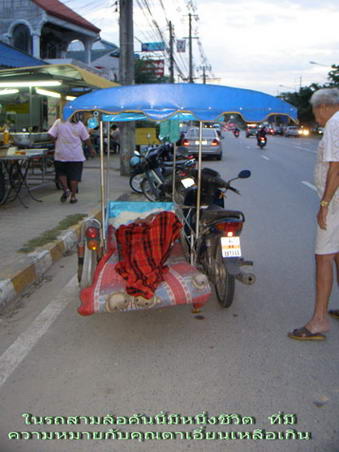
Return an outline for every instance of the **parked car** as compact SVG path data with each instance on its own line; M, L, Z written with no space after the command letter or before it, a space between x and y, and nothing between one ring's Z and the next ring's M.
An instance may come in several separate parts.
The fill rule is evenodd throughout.
M284 131L283 127L279 126L275 126L274 129L274 135L283 135Z
M299 128L296 126L287 126L284 133L285 137L289 137L291 136L298 137L299 135Z
M258 126L254 125L247 125L246 130L246 138L249 138L251 136L256 136L258 129L259 129Z
M210 156L214 157L218 160L222 160L222 151L221 140L218 134L216 129L212 128L202 128L202 138L201 142L202 148L202 157ZM187 131L180 147L186 149L188 153L193 155L198 153L200 140L199 139L199 128L192 128Z

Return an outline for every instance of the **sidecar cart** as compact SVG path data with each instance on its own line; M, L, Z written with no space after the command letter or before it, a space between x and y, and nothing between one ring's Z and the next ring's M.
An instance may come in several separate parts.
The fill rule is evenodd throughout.
M132 296L133 288L129 287L130 280L126 281L117 271L117 265L121 258L121 244L117 240L117 231L121 225L134 225L151 214L160 215L170 211L174 218L174 203L162 203L109 201L106 208L106 223L104 227L106 232L106 249L100 257L99 247L92 247L96 231L100 232L98 220L89 220L84 225L80 240L81 256L79 260L80 266L79 276L81 289L80 294L81 304L77 311L82 315L90 315L94 313L140 310L186 304L192 304L195 313L207 302L211 292L207 277L186 261L180 240L176 240L170 250L169 255L165 263L166 266L162 274L163 280L155 289L153 296ZM132 250L136 251L135 246Z

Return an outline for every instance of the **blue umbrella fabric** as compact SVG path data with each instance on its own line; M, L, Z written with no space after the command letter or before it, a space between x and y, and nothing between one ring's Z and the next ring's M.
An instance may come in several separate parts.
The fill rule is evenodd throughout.
M180 84L148 84L123 86L101 89L84 95L65 105L64 110L64 119L67 119L75 113L82 111L97 111L110 115L119 115L127 112L129 120L138 119L142 113L146 118L158 121L169 119L173 117L179 118L182 113L191 114L194 119L202 121L216 121L223 113L239 113L246 122L265 120L269 116L274 114L287 116L296 122L297 114L295 107L276 97L258 91L217 85L178 83Z

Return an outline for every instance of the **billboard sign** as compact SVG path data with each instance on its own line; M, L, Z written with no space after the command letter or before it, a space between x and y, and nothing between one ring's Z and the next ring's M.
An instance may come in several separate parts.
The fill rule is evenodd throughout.
M186 49L186 41L183 39L179 40L176 40L176 42L177 52L180 53L178 52L184 53Z
M142 43L142 51L150 52L155 51L164 51L165 49L165 43L163 42L151 42L149 43Z
M143 64L142 69L143 72L152 72L158 77L163 77L164 75L165 62L164 59L159 59L155 60L151 59L149 60L143 60Z

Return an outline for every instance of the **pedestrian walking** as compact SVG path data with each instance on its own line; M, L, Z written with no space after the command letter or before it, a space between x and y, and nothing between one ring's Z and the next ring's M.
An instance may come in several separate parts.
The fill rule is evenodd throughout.
M86 143L92 156L96 155L91 142L89 134L84 124L79 120L78 115L73 115L71 119L65 121L61 119L57 119L49 130L48 133L55 142L55 156L54 154L56 176L63 190L63 193L60 199L61 202L66 202L70 196L70 203L77 203L76 195L79 183L82 175L83 163L86 159L83 151L82 142Z
M328 332L330 328L329 315L339 320L339 310L328 311L329 299L332 291L334 262L336 266L336 278L339 285L339 193L338 189L339 181L339 88L327 88L316 91L310 100L315 118L319 125L325 127L323 138L319 144L317 154L317 161L315 169L315 182L320 199L320 206L317 216L317 226L315 248L316 274L316 291L314 311L311 318L304 327L295 330L287 335L291 338L299 340L323 340L327 337L323 333Z
M114 124L113 123L111 133L111 137L112 149L113 153L119 153L120 149L120 131L118 127Z

